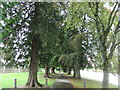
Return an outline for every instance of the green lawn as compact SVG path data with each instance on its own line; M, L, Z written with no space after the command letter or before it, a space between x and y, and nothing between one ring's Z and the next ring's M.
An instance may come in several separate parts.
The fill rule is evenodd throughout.
M86 88L102 88L102 83L97 81L87 80L89 79L84 79L86 82ZM84 88L83 80L77 79L70 79L70 82L75 86L73 87L80 88ZM109 84L109 88L119 88L115 85Z
M17 86L25 85L28 77L28 72L24 72L20 73L8 73L0 74L0 89L3 88L13 88L14 86L14 80L16 77L17 81ZM95 81L90 80L86 79L86 84L87 88L101 88L101 82ZM71 78L69 79L70 81L74 86L74 87L79 88L83 88L84 87L83 84L83 80ZM43 72L38 72L38 79L40 83L45 85L45 78L43 76ZM48 86L51 86L53 83L55 79L51 78L49 78L48 81ZM117 88L117 86L113 85L110 84L110 86L109 84L110 88ZM53 76L55 75L54 73Z
M72 78L68 80L75 86L73 87L80 88L84 88L84 84L83 82L85 79L86 84L86 88L102 88L102 82L98 81L90 80L85 78L79 79ZM109 88L118 88L118 86L117 85L109 84ZM70 76L71 77L73 75L67 75L67 74L66 72L66 76Z
M1 76L0 81L0 89L3 88L13 88L14 86L14 80L16 77L17 81L17 86L24 85L26 84L28 76L28 72L24 72L20 73L8 73L0 74L0 78ZM42 72L38 72L38 79L41 84L45 84L45 78L43 77L43 73ZM54 80L54 79L49 78L48 81L48 86L51 86L53 84Z
M17 81L17 85L21 85L25 84L28 76L28 73L26 72L22 73L10 73L0 74L2 78L0 80L0 84L2 88L10 88L14 87L14 80L16 77Z

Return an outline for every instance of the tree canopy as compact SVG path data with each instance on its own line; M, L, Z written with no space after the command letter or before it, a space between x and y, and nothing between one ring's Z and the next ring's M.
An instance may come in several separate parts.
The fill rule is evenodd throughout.
M29 68L29 75L28 79L27 84L33 87L42 86L37 80L37 74L38 66L46 68L48 75L50 67L61 67L64 69L72 69L74 72L74 78L81 78L80 74L80 70L92 68L99 69L103 70L104 75L103 82L103 88L108 88L109 78L109 72L115 72L116 67L118 62L117 63L117 51L116 47L120 44L119 39L119 35L120 29L119 31L118 13L118 9L120 5L118 2L113 3L93 2L1 2L0 9L1 13L0 18L0 43L1 51L0 51L3 55L5 63L3 65L11 67L17 67ZM112 7L112 9L108 8Z

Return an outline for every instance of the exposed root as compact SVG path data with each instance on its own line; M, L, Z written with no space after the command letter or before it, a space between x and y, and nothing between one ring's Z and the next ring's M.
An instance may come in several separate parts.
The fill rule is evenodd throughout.
M26 86L31 87L41 88L43 85L38 82L33 83L32 81L31 83L27 83Z

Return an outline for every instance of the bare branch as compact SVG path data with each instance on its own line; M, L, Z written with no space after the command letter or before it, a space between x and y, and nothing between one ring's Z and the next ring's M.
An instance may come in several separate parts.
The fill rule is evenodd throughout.
M117 44L114 43L112 44L109 55L108 56L108 60L112 58L113 54L113 53L115 49L120 43L120 42L116 43Z
M112 37L114 38L114 41L113 41L111 46L109 56L108 54L108 59L112 58L113 53L116 47L120 42L116 43L116 39L117 33L119 29L119 25L120 23L119 21L115 29L114 34L116 36Z
M118 10L115 11L117 5L118 4L117 2L113 9L109 17L108 21L108 25L106 29L106 34L104 35L108 35L109 32L114 20L116 15L118 11ZM112 14L114 13L114 15ZM113 18L111 17L113 16ZM111 19L112 18L112 21ZM114 12L116 13L113 12L116 11Z
M115 11L115 9L117 5L117 2L113 9L109 17L108 22L108 26L109 26L111 19L112 16L114 11Z

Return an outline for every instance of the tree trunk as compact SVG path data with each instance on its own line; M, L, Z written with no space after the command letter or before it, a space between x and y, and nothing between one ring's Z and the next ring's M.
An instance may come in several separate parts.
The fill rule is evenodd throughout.
M103 75L103 79L102 88L108 88L109 86L109 63L107 59L104 61L104 64Z
M118 90L120 90L120 43L118 46ZM118 22L120 22L120 3L119 1L118 9L119 11L118 12L119 18ZM118 32L118 42L120 42L120 32ZM120 25L119 24L119 26L120 26ZM119 27L119 29L120 29L120 28Z
M75 67L73 70L73 76L75 79Z
M73 68L69 68L68 71L68 75L71 75L71 69Z
M79 67L80 69L79 62L80 61L76 60L76 63L74 67L75 71L75 77L76 79L80 79L81 78L80 71Z
M118 46L118 90L120 90L120 43ZM118 37L118 42L120 42L120 31ZM120 12L120 11L119 10L119 12ZM120 17L119 16L119 18L120 18Z
M44 77L49 78L49 68L47 64L45 64L45 72Z
M49 68L48 75L50 75L50 66Z
M118 90L120 90L120 55L118 55ZM120 47L119 47L120 48ZM120 49L119 49L120 50ZM120 54L120 53L119 53Z
M37 41L36 41L38 37L35 36L37 35L33 35L32 44L32 50L31 59L30 63L29 72L28 80L26 85L28 85L32 87L36 87L43 86L38 82L37 77L37 73L38 61L37 56L38 50L37 46L38 48L37 43Z
M81 79L80 70L78 67L75 67L75 78L77 79Z
M67 70L67 66L66 65L62 68L63 72L65 72L66 74Z
M40 46L38 45L40 45L40 41L39 36L40 35L36 34L36 30L40 29L39 28L38 25L39 25L38 21L36 21L39 15L38 14L39 3L37 1L35 4L34 17L32 19L30 25L31 23L30 27L32 35L32 39L31 50L31 59L29 69L29 74L28 79L26 85L28 85L32 87L38 87L43 86L38 82L37 77L38 60L38 55L37 57L39 50Z
M51 73L55 73L55 67L52 67L51 69Z

